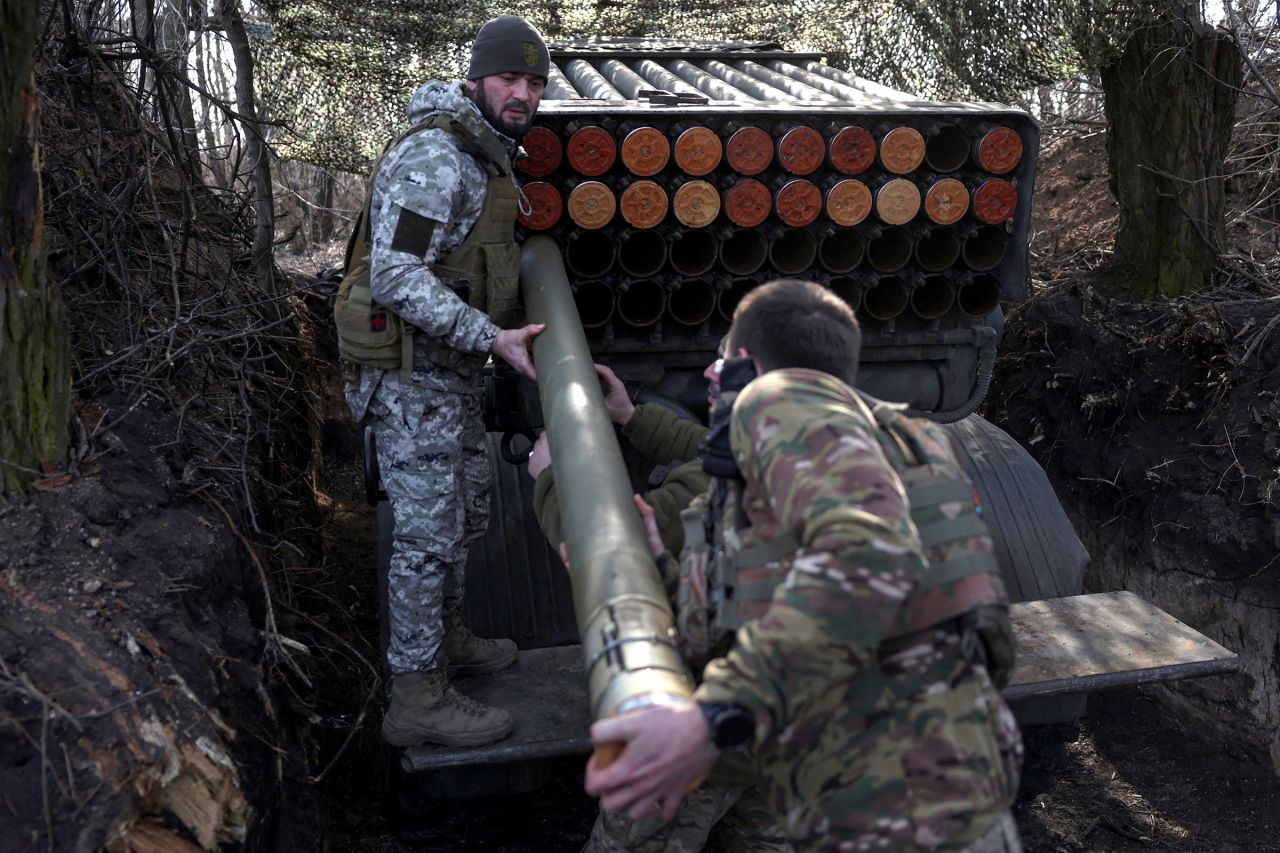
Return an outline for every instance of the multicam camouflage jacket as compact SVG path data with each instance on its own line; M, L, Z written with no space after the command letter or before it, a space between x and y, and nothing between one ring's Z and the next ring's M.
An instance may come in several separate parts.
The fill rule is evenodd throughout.
M477 158L463 149L457 136L444 129L425 129L409 136L385 156L372 185L370 251L372 297L416 328L412 376L407 388L398 371L348 365L346 397L356 419L362 417L379 382L397 385L392 394L404 400L435 391L479 393L474 373L484 363L500 328L485 312L472 307L432 270L432 264L447 258L475 226L483 205L489 175ZM409 100L408 124L418 125L434 114L449 113L477 136L495 137L510 157L516 150L516 142L494 131L464 92L460 81L449 83L434 81L422 85ZM458 370L440 366L431 357L442 348L464 355Z
M707 665L696 697L702 701L738 703L754 711L758 730L752 753L799 849L903 849L958 849L981 835L1010 803L1017 786L1021 749L1017 726L986 671L962 652L959 635L947 630L926 631L886 653L881 642L900 633L902 608L926 565L901 482L882 452L865 408L850 403L850 390L833 377L808 370L769 371L742 390L734 405L730 430L734 455L743 476L742 511L756 544L788 536L800 545L765 611L739 628L733 648Z

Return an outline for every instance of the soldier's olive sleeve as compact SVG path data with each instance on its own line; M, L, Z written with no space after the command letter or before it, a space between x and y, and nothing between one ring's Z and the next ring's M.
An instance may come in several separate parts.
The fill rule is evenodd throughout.
M662 540L674 556L679 554L683 544L683 531L679 514L696 496L706 490L708 478L702 471L698 457L700 444L707 431L705 426L682 418L664 407L651 404L640 404L622 430L638 453L648 461L657 465L697 460L673 469L664 479L663 483L644 495L654 510ZM535 515L549 542L557 547L562 540L558 495L551 467L547 467L536 481L533 500Z
M701 458L696 458L675 468L667 474L660 486L648 491L644 497L653 509L661 538L668 551L673 555L679 555L683 549L684 535L680 513L691 504L694 498L707 490L709 479L702 469Z
M657 523L663 543L673 555L678 555L683 547L683 531L679 513L691 503L694 497L706 490L709 479L701 469L701 460L694 460L672 470L664 479L661 485L648 491L644 497L654 509ZM540 526L550 543L557 548L563 539L557 490L552 470L549 466L540 475L535 484L533 500L534 512Z
M457 232L460 213L469 206L477 208L486 186L474 178L475 166L465 161L446 131L432 129L419 132L402 142L386 159L375 180L371 218L371 291L373 298L422 331L460 352L489 352L499 329L486 314L465 304L431 269L431 264L442 259L467 236Z
M664 464L689 461L699 456L701 443L708 430L702 424L682 418L667 408L651 403L638 405L631 419L624 425L622 432L641 455L655 464Z
M920 558L919 540L910 522L903 487L880 450L868 422L821 389L800 385L784 371L767 374L743 391L735 406L731 431L733 447L747 482L747 512L753 523L788 533L802 544L764 614L741 627L732 651L708 665L697 696L705 701L736 702L756 710L759 735L795 724L791 711L846 685L870 667L877 667L876 649L894 626L896 615L912 586L913 567Z

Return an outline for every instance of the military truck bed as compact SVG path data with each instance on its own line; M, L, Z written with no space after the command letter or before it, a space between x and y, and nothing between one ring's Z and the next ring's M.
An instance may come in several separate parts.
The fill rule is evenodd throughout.
M1012 604L1011 617L1019 642L1018 663L1004 695L1011 702L1107 688L1237 671L1239 656L1130 592L1109 592ZM458 682L463 691L478 700L509 709L515 718L514 734L498 744L476 748L426 747L404 750L400 762L406 772L421 772L450 767L503 763L586 753L590 751L586 681L580 645L522 651L516 664L503 672Z

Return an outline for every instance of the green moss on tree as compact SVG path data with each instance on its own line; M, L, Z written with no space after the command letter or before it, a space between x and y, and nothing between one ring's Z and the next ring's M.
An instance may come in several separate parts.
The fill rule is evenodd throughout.
M1230 36L1205 25L1199 16L1199 6L1176 0L1150 24L1135 31L1120 56L1101 72L1108 122L1108 151L1111 189L1121 207L1113 268L1132 295L1143 298L1191 293L1212 283L1225 240L1225 185L1223 163L1235 116L1235 106L1244 68L1240 53Z
M44 469L64 462L70 399L67 327L59 292L48 283L43 236L43 203L38 152L39 100L32 75L37 5L25 0L0 0L0 26L6 43L21 49L0 51L0 494L18 493Z

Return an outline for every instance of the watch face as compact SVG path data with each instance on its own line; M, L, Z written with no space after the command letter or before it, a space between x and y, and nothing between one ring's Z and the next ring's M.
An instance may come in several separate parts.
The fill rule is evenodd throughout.
M746 743L752 736L754 732L754 721L751 714L744 709L737 707L732 707L728 714L719 721L716 733L717 746L724 747L735 747Z
M706 705L699 703L711 730L711 740L716 747L722 749L737 747L747 742L754 733L755 724L752 714L741 706L729 704Z

